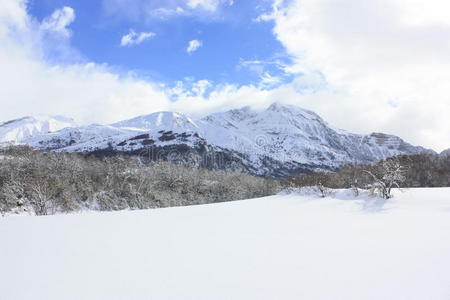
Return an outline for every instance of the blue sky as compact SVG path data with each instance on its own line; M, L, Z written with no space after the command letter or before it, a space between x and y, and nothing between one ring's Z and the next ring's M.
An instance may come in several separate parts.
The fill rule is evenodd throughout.
M383 132L397 135L412 143L440 150L450 147L450 108L448 79L450 75L450 22L448 15L450 4L448 0L202 0L3 0L0 6L0 121L36 114L60 114L72 117L81 124L97 123L106 124L157 111L176 111L196 117L219 111L246 106L262 109L277 101L313 110L334 126L358 133Z
M188 78L195 80L206 79L216 84L231 83L240 85L257 84L263 75L280 77L285 82L291 79L280 67L278 63L287 64L289 59L282 44L273 36L273 22L254 22L258 16L271 9L271 2L254 0L223 2L218 5L214 12L199 7L184 15L166 15L156 12L153 17L135 12L144 7L143 1L136 1L130 5L130 1L121 7L112 9L119 1L61 0L35 0L29 4L29 13L41 22L56 10L66 6L73 8L76 13L76 18L70 25L72 33L71 46L78 51L81 59L98 63L106 63L117 68L123 72L132 71L137 72L140 76L172 86L174 82ZM152 32L153 36L136 45L121 46L121 38L131 30L138 34L142 32ZM146 1L152 10L182 7L184 1L171 1L175 4L170 6L170 1ZM196 40L202 44L197 50L191 53L187 53L188 42ZM54 53L49 59L64 63L64 59ZM252 64L252 62L266 62L263 64ZM123 11L123 7L130 12Z

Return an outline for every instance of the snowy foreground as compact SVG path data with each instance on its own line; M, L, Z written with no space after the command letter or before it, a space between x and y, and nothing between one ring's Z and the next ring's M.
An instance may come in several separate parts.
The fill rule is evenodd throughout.
M218 204L165 209L103 213L89 213L40 217L0 217L0 299L345 299L450 299L450 189L410 189L385 203L381 200L350 199L342 194L332 198L323 199L292 194Z

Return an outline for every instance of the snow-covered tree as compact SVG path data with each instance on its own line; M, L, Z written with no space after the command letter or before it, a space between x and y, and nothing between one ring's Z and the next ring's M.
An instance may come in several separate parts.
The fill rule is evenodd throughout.
M375 174L373 171L365 170L365 173L369 174L373 181L371 185L372 190L379 195L385 199L392 198L392 188L400 188L402 183L404 183L406 179L405 175L406 169L400 162L397 158L389 158L391 159L384 160L379 166L378 174Z

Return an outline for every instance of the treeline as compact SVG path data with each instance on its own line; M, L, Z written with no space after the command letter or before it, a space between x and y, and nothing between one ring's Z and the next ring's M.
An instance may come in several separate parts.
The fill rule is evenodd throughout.
M392 158L369 165L346 165L336 172L314 172L289 178L288 182L292 186L296 187L313 186L321 186L329 188L353 188L368 189L373 185L375 177L381 179L386 176L386 161L394 161L401 166L401 172L398 173L403 177L398 182L401 187L450 187L450 156L444 156L429 154L419 154L417 155L403 155Z
M109 210L138 209L164 207L211 203L259 197L276 194L280 188L279 182L269 179L259 178L239 173L199 169L163 162L144 164L135 158L116 156L101 158L72 153L43 153L24 147L14 147L0 151L0 213L25 212L41 215L72 212L86 209L95 210Z
M167 162L143 163L138 159L119 155L103 157L73 153L44 153L25 147L12 147L0 151L0 214L27 212L33 214L42 215L72 212L83 210L112 210L152 208L211 203L261 197L274 194L286 187L314 187L319 195L326 196L330 189L340 188L353 189L357 195L359 189L371 189L376 194L386 198L390 198L390 189L397 187L450 187L450 156L444 156L424 154L418 155L403 155L370 165L345 165L337 172L314 172L289 178L281 183L274 180L250 176L245 174L194 168Z

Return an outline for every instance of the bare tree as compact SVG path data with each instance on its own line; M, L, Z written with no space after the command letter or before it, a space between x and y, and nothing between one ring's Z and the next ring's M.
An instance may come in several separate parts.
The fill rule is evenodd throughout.
M392 188L400 188L402 183L404 183L406 179L405 175L406 169L400 162L397 158L389 158L391 159L384 160L379 167L378 174L376 174L372 171L368 170L363 171L370 176L373 180L371 187L373 191L385 199L389 199L392 198Z

